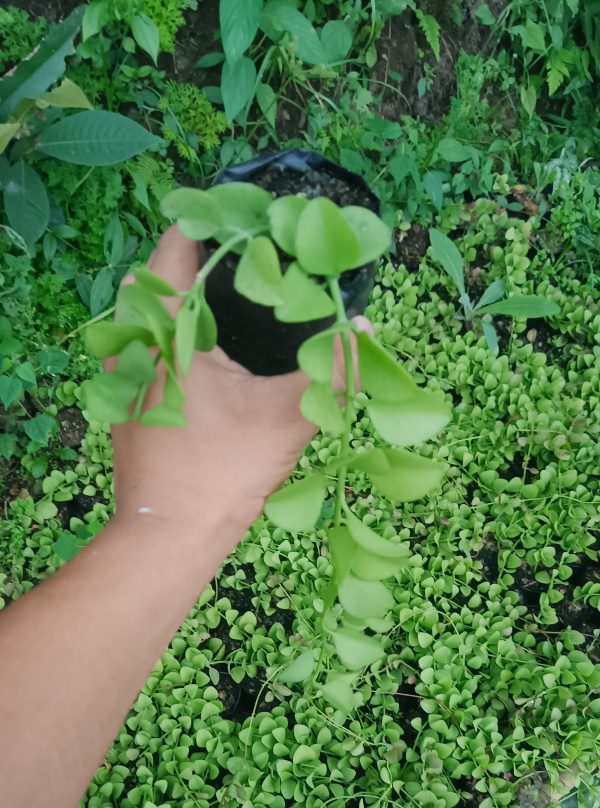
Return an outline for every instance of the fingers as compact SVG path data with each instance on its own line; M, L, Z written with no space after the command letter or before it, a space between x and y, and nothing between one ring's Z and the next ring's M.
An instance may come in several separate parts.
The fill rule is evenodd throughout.
M205 259L205 253L203 245L188 239L182 235L176 225L172 225L163 235L148 262L149 268L167 281L178 290L183 291L188 289L192 284L201 265Z

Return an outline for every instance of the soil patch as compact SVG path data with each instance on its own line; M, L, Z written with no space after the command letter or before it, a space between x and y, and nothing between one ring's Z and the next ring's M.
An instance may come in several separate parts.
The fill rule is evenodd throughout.
M52 3L47 0L9 0L8 5L17 7L29 13L31 17L44 17L51 23L55 23L60 21L70 14L75 8L81 4L81 0L52 0Z

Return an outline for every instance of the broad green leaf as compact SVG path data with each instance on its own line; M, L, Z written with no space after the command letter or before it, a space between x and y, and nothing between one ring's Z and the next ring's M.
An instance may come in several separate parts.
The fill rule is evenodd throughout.
M308 420L315 424L324 432L340 436L344 430L344 416L337 402L336 397L329 383L310 382L301 399L300 408L302 415Z
M76 545L75 535L68 533L63 533L58 536L52 547L53 552L63 561L67 561L74 557L80 548Z
M180 307L176 316L176 332L175 336L177 360L182 374L186 377L191 367L196 340L200 307L199 303L191 304L186 300Z
M103 267L94 278L90 292L90 311L93 317L98 316L108 305L112 299L114 294L114 282L115 274L113 269L109 267Z
M321 697L337 710L346 715L352 711L356 705L356 697L351 686L351 682L354 677L342 674L333 674L328 677L328 681L321 689Z
M361 250L357 237L338 207L325 197L319 197L310 201L301 214L296 235L296 252L300 265L305 272L317 275L335 276L344 271L359 265Z
M386 442L403 447L417 445L432 438L440 432L450 419L451 411L444 401L428 392L418 389L412 397L399 402L392 402L373 400L367 404L367 410L375 429Z
M385 448L387 449L372 449L354 456L349 462L349 469L363 471L367 474L378 491L393 502L398 503L419 499L438 486L443 478L444 468L442 464L401 449Z
M281 270L278 255L272 241L264 236L258 236L249 241L237 267L234 279L234 287L238 293L258 304L265 306L283 305L283 284Z
M91 353L101 359L120 353L127 344L134 340L141 340L147 345L151 345L154 340L152 333L148 329L135 325L129 325L111 322L99 322L89 325L85 330L86 343Z
M439 171L430 170L423 177L423 187L435 208L439 211L441 209L443 201L443 181L444 175Z
M486 289L474 308L475 312L476 311L483 306L494 303L503 297L505 290L504 284L502 280L496 280Z
M268 124L274 129L276 128L277 110L277 95L269 84L260 83L256 90L256 99L263 115Z
M484 3L475 10L475 17L482 25L491 26L496 23L496 19L492 13L487 3Z
M482 314L488 313L504 315L522 319L554 316L560 313L559 307L552 301L537 295L519 295L479 308L477 313Z
M267 232L269 224L267 211L273 200L270 194L265 190L249 183L231 182L213 186L207 192L218 205L222 222L222 230L216 233L216 237L221 243L237 233L247 233L249 238L255 235L256 228L263 228Z
M134 269L133 273L137 281L143 288L152 293L161 296L177 296L177 291L174 287L161 277L152 271L147 267L143 265L139 265Z
M111 9L110 4L111 0L96 0L86 6L82 26L82 39L84 42L89 38L97 34L111 17Z
M199 351L206 352L211 351L217 343L217 325L212 311L206 301L201 299L197 327L195 348Z
M391 232L388 226L373 212L365 208L357 206L349 206L341 209L341 213L351 227L358 240L360 251L356 266L363 266L379 259L390 246L391 238Z
M229 122L233 122L238 115L251 101L254 95L257 76L256 68L253 61L247 57L242 57L232 64L228 59L223 63L221 82L221 92L226 115Z
M464 162L472 158L472 148L463 144L459 141L452 137L448 137L442 139L439 143L436 151L439 156L448 162L455 163Z
M446 235L435 229L430 229L430 239L432 255L433 259L442 264L444 269L453 281L461 294L465 294L464 273L463 260L458 250L454 244Z
M348 628L341 628L331 633L336 651L343 665L349 670L356 670L377 662L384 655L384 650L379 640Z
M524 26L518 26L519 30L517 31L520 35L524 46L540 53L544 52L546 49L544 30L539 24L528 18Z
M35 370L33 366L30 362L24 362L16 368L15 372L17 376L27 384L36 385L37 381Z
M136 122L120 114L106 111L84 111L64 118L44 129L36 146L37 150L49 156L74 164L92 166L102 166L120 163L158 144L160 140Z
M520 97L521 103L530 120L535 112L537 101L537 93L535 85L531 84L527 86L523 84L520 89Z
M131 31L138 46L150 56L155 65L157 64L159 52L159 31L154 21L148 15L141 13L134 15L131 21Z
M326 63L340 62L346 58L351 49L353 40L352 32L347 23L342 20L333 20L326 23L321 32L320 36Z
M359 370L361 385L370 395L383 402L400 402L412 398L419 389L410 376L388 352L379 344L375 338L366 332L358 332L356 336L358 348Z
M139 387L137 383L113 372L96 375L92 380L87 380L82 384L81 393L83 407L88 413L92 420L114 424L123 423L129 419L129 408L138 394Z
M22 383L18 378L2 374L0 377L0 402L2 403L3 407L7 409L20 398L24 390Z
M272 3L264 10L269 18L270 24L279 30L288 33L294 41L298 58L312 65L326 64L327 60L327 54L315 29L306 16L296 9L287 5Z
M202 240L210 238L222 227L223 222L218 202L208 192L191 188L180 188L167 193L161 201L160 205L163 215L172 220L177 220L178 227L184 236L193 240Z
M266 501L264 511L268 519L281 528L293 532L312 531L319 516L327 487L327 481L322 474L313 473L301 480L293 482L271 495Z
M58 108L75 108L92 110L93 106L81 88L68 78L64 78L60 85L46 93L41 97L40 101L50 106Z
M4 152L13 138L19 131L21 127L21 123L0 123L0 156Z
M315 666L315 659L313 650L309 650L304 652L293 661L281 672L277 676L278 681L288 684L293 684L307 680L311 675Z
M123 376L139 385L148 384L156 380L156 371L153 359L146 345L141 340L134 340L125 347L120 354L117 361L117 372Z
M365 581L348 574L340 584L338 596L340 603L347 613L358 619L379 618L385 616L394 605L394 598L385 585L378 581Z
M43 372L52 374L59 373L68 366L69 358L65 351L53 348L39 350L35 355L35 361L37 362L39 369Z
M11 166L7 173L7 178L4 189L4 207L9 224L23 239L28 247L32 247L39 239L47 228L50 216L50 204L44 184L35 170L28 164L21 160Z
M65 68L65 57L74 52L73 40L80 27L85 7L81 6L74 10L65 21L54 27L33 54L27 59L21 60L14 71L0 81L0 120L6 119L22 99L37 99L63 75Z
M220 29L223 46L227 59L233 64L237 61L251 45L257 32L263 5L262 0L220 0Z
M119 290L116 302L116 319L125 324L140 326L155 333L156 323L160 323L166 328L173 325L173 321L169 313L158 297L144 288L139 283L122 286Z
M333 580L335 584L339 586L348 575L354 563L357 554L360 548L353 539L347 527L342 526L340 527L333 527L327 530L327 538L329 551L333 564Z
M290 255L296 256L296 235L300 217L308 203L308 199L298 196L285 196L273 201L268 210L268 215L270 223L272 237L280 248Z
M283 304L275 308L275 315L278 320L289 323L302 322L326 318L335 314L335 304L328 294L312 280L294 263L288 268L283 277Z
M340 323L318 333L304 342L298 350L298 365L309 377L312 381L331 385L333 370L333 353L334 339L338 333L352 329L350 323Z

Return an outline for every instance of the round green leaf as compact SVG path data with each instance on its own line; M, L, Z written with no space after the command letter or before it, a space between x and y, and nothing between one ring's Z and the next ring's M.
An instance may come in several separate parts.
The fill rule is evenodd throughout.
M233 62L226 60L223 66L221 80L221 93L226 115L229 122L233 122L238 115L252 100L255 88L257 76L256 66L250 58L244 56Z
M255 303L266 306L282 305L283 301L283 286L281 270L278 256L272 241L263 235L254 238L248 243L239 263L235 274L234 285L236 291Z
M152 333L147 329L140 326L123 324L112 322L99 322L89 325L85 330L85 337L88 348L92 354L101 359L118 354L130 341L139 340L150 346L154 341Z
M277 679L282 682L288 684L292 684L303 681L309 678L314 670L315 662L314 652L310 650L303 653L293 661L278 675Z
M377 260L388 250L391 240L391 232L389 227L373 212L365 208L357 206L347 206L340 211L356 235L360 248L360 253L357 265L365 265Z
M284 196L272 202L268 210L272 237L280 248L290 255L296 257L296 236L300 217L309 202L306 198L299 196Z
M92 419L97 421L115 424L122 423L129 419L129 408L137 395L139 387L137 383L116 373L104 373L84 382L81 389L83 407Z
M382 617L394 606L394 599L387 587L378 581L367 581L359 579L352 575L348 575L342 582L339 588L338 596L341 604L348 614L359 619L378 618Z
M263 228L267 232L269 225L267 211L273 200L271 195L265 190L250 183L236 182L214 185L206 193L217 203L222 223L222 229L216 234L216 238L221 242L226 240L236 233L245 233L250 237L254 236L257 228Z
M450 408L439 397L425 391L418 390L410 399L391 403L387 401L372 400L367 405L367 410L375 429L386 442L400 446L412 446L417 445L435 436L449 422L451 415Z
M341 435L344 430L344 419L343 414L337 402L335 394L329 384L312 382L305 391L301 399L300 408L304 417L318 426L322 431L335 435Z
M117 372L123 376L139 385L148 384L152 382L156 379L156 372L154 362L148 349L142 341L138 340L134 340L125 347L120 354L117 361Z
M177 220L178 227L184 236L193 240L202 240L210 238L219 230L223 223L219 204L208 192L191 188L178 188L165 195L160 204L163 215L172 220Z
M325 318L335 314L335 304L329 295L303 272L298 265L294 263L284 273L282 286L284 303L275 308L275 315L278 320L288 323L301 322Z
M170 284L158 275L148 269L147 267L140 265L135 269L133 274L140 285L148 291L154 294L162 296L177 296L177 290Z
M333 369L333 342L337 333L351 329L351 324L346 322L334 325L330 328L318 333L304 342L298 352L298 362L300 367L314 382L331 384Z
M401 449L373 449L354 456L348 463L349 468L366 472L379 492L395 503L412 501L421 498L439 485L444 473L444 465Z
M411 377L385 349L379 344L375 338L366 332L357 332L356 337L358 346L359 374L362 387L377 400L385 402L397 402L409 399L419 390Z
M341 628L331 634L336 651L343 665L350 670L356 670L372 664L381 659L384 653L383 647L378 639L347 628Z
M21 159L11 166L6 173L6 180L4 186L4 205L7 218L12 229L22 237L28 247L33 246L43 234L48 224L50 215L50 204L44 184L35 170Z
M327 482L323 474L312 474L299 481L293 482L271 495L266 501L264 511L268 519L278 526L286 530L294 532L308 531L313 529L320 514L323 501L327 487Z
M347 222L338 206L324 197L319 197L309 202L300 216L296 237L296 254L302 268L308 273L323 276L335 276L360 264L360 245L352 228Z

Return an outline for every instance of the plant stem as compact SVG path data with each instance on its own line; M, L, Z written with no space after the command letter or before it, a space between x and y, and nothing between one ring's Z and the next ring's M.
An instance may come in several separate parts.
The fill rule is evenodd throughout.
M341 334L345 369L344 410L344 429L341 440L340 454L347 453L350 448L350 441L352 421L352 402L354 395L354 371L351 347L348 333L344 330ZM336 497L334 515L334 525L339 528L341 522L342 508L345 501L345 486L347 474L347 464L339 470L336 486ZM343 323L348 321L339 285L338 279L334 278L329 281L329 286L332 297L336 305L337 323Z
M203 284L210 273L224 256L234 247L239 243L267 230L267 227L257 227L250 230L237 233L222 244L209 258L198 273L194 285L199 285Z
M73 331L62 338L58 344L61 345L68 340L92 324L103 320L112 315L115 311L116 307L112 306L90 320L87 321Z

